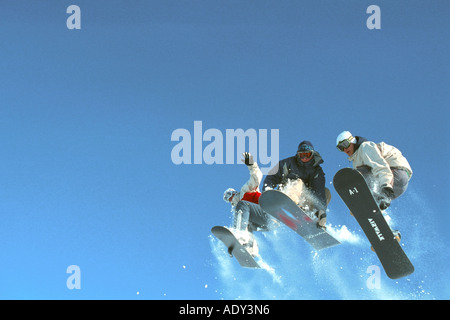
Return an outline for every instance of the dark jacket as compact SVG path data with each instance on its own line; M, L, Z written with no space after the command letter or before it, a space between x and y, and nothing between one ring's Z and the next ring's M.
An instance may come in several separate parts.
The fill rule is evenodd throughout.
M325 175L320 165L324 162L322 158L318 152L314 151L313 159L306 163L301 162L297 155L282 160L267 175L263 183L263 192L267 188L273 189L282 184L286 184L289 179L293 180L297 179L301 179L317 198L317 199L320 204L319 210L326 210L325 181Z

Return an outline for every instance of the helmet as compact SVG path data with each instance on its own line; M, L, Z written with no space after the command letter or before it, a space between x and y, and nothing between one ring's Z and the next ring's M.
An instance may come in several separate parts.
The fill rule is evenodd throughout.
M307 141L303 141L299 144L297 152L303 152L314 151L314 148L311 142Z
M223 195L223 200L226 202L230 202L231 198L236 194L237 194L237 191L236 190L232 188L228 188L227 191L226 189Z
M345 140L347 140L351 143L356 143L357 141L355 137L348 131L344 131L338 135L336 141L336 146L340 144L339 143Z

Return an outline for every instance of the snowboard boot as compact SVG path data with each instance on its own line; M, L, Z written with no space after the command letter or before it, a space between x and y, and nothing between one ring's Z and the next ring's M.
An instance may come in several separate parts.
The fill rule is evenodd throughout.
M258 256L259 252L259 248L256 239L252 238L254 239L250 241L250 242L245 245L244 246L249 253L254 257Z
M320 228L326 229L326 218L327 216L325 212L321 210L317 211L316 211L315 215L317 218L317 226Z
M254 257L256 257L259 253L259 248L256 240L252 232L247 232L248 235L243 244L243 245L250 254L251 255Z
M393 230L394 238L397 239L397 240L400 244L401 238L401 234L399 230Z
M234 249L234 247L229 247L228 249L228 253L231 259L233 256L233 254L232 253Z
M235 236L238 240L241 245L254 257L258 255L259 251L258 245L254 236L253 233L246 230L235 230L234 235L235 233Z

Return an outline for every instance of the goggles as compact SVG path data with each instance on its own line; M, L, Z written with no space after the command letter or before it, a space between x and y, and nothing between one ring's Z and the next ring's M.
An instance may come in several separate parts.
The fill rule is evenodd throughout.
M350 136L350 137L344 140L340 141L337 145L337 149L342 152L349 147L350 147L351 143L350 141L354 139L353 136Z
M310 151L306 151L308 152L298 152L298 155L300 159L308 159L312 157L312 152Z
M234 196L234 195L238 192L232 189L227 189L224 194L223 198L225 202L230 202Z

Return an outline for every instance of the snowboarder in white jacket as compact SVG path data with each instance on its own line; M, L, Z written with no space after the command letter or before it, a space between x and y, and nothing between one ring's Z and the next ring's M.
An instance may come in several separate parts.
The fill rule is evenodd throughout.
M352 166L363 174L377 201L381 210L385 210L389 207L392 200L397 198L405 192L413 172L407 160L398 149L383 142L377 143L372 142L360 136L354 136L348 131L344 131L337 136L336 145L338 150L346 153L349 157L349 161L352 161Z
M258 253L258 247L253 235L253 231L265 231L269 230L269 219L267 213L264 212L259 205L259 198L261 194L259 187L263 175L256 162L254 162L253 157L250 153L245 152L243 161L248 167L250 174L249 180L241 187L240 192L230 187L225 191L223 197L224 201L231 204L233 213L234 213L232 231L236 237L247 249L255 257Z

